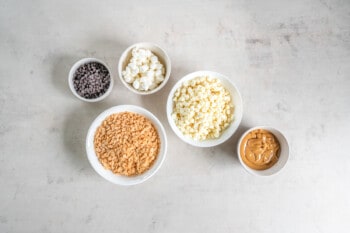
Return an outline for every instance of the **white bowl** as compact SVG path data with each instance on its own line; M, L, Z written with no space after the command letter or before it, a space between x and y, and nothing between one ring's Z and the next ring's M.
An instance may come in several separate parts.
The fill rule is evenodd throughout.
M83 58L75 63L70 70L68 77L68 82L70 89L75 96L81 100L88 102L97 102L102 100L106 98L111 92L114 84L114 80L110 69L106 63L98 59L94 58ZM74 74L78 68L84 64L90 63L92 62L96 62L101 64L105 66L108 71L110 75L110 85L107 91L101 96L97 98L92 99L88 99L83 97L78 94L74 87L73 82Z
M119 77L122 82L127 88L133 92L141 95L145 95L152 94L158 91L164 87L169 79L171 71L171 64L169 56L167 54L164 49L155 44L146 42L141 42L143 43L137 43L132 45L125 50L121 56L119 60L118 67L118 73ZM143 91L137 90L130 84L125 81L122 75L122 71L125 69L128 64L130 60L132 55L131 53L134 48L141 48L150 50L151 52L157 56L160 62L164 65L165 69L165 78L163 82L158 86L154 89L149 91Z
M223 75L219 73L210 71L198 71L189 74L184 77L177 82L172 89L168 97L167 104L167 115L168 121L172 129L179 138L185 142L191 145L199 147L212 147L220 144L224 142L230 138L234 133L237 129L241 121L243 113L243 108L242 99L240 93L237 88L230 79ZM173 96L177 89L181 87L184 82L201 76L207 76L216 78L220 80L222 84L230 93L233 100L234 110L234 118L228 128L224 130L220 137L216 139L200 140L195 140L191 138L186 136L179 130L171 116L173 109Z
M133 185L141 183L145 181L154 175L159 169L164 161L166 156L167 146L167 141L166 134L164 128L161 123L152 113L145 109L137 106L131 105L120 105L108 109L101 113L93 122L88 131L86 142L86 146L87 156L90 163L96 172L105 179L115 184L122 185ZM115 113L124 112L126 111L136 113L141 115L145 117L151 121L157 130L159 135L161 144L160 151L156 160L150 169L142 174L135 176L125 176L114 174L112 171L105 169L98 159L94 149L94 136L97 129L105 119L107 117Z
M281 132L274 128L266 126L258 126L252 128L248 130L241 136L237 146L237 153L239 160L242 165L249 173L260 176L269 176L278 173L286 164L289 158L289 147L288 142L284 135ZM240 146L244 137L249 133L254 130L256 130L257 129L263 129L269 131L276 137L280 144L280 156L276 164L275 163L272 167L265 170L256 170L249 167L245 164L241 157L240 150Z

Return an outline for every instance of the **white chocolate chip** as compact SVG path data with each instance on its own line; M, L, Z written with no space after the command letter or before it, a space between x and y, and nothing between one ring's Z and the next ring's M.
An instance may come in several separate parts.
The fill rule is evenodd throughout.
M172 118L177 126L183 134L195 140L203 140L220 137L222 133L229 125L233 119L233 105L230 93L226 90L218 79L209 77L199 77L189 81L185 81L181 87L176 90L173 99L174 108L173 109Z

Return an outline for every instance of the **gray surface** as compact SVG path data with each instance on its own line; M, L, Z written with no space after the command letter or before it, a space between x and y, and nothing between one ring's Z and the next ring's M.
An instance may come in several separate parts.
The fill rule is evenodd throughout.
M350 159L349 155L350 105L350 1L313 0L309 1L142 1L18 1L2 0L0 4L0 182L0 232L267 232L350 232ZM169 142L168 156L161 170L149 181L133 187L117 187L100 178L89 165L84 150L85 135L92 120L103 110L117 104L134 104L143 106L155 113L165 125ZM218 71L232 78L240 89L244 100L244 118L239 130L226 144L210 149L200 149L186 145L175 136L166 121L165 112L166 97L175 81L190 72L203 69ZM117 62L123 50L130 45L140 41L154 42L164 47L172 60L173 70L170 81L162 91L152 96L142 97L135 95L122 86L116 75ZM245 129L257 125L271 125L284 132L291 144L291 158L284 170L278 175L267 178L254 177L243 170L235 153L237 139ZM101 103L89 104L80 101L71 94L66 81L68 72L75 60L90 56L101 58L111 66L116 81L114 90L110 97Z

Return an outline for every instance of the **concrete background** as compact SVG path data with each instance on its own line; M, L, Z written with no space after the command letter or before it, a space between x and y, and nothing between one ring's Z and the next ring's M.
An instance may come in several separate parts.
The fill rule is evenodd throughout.
M350 158L349 154L350 106L350 1L341 0L193 1L162 1L158 0L140 1L40 1L1 0L0 8L0 232L209 232L256 232L283 233L308 232L350 232ZM167 132L169 143L167 159L157 174L145 183L132 187L118 187L104 180L95 173L89 164L84 149L87 130L94 118L105 109L120 104L135 104L150 109L163 123ZM240 89L244 103L244 117L238 132L225 144L209 149L201 149L184 144L171 130L166 120L165 107L167 95L176 81L186 74L198 70L213 70L229 76ZM154 42L165 48L171 58L173 67L171 79L162 91L154 95L142 97L129 92L117 78L117 62L123 50L133 43L142 41ZM248 128L257 125L269 125L280 129L288 138L291 148L290 160L284 170L276 176L265 178L251 176L240 165L235 152L238 137ZM77 59L93 56L104 60L112 69L116 83L111 96L102 102L94 104L83 103L71 94L67 82L68 71Z

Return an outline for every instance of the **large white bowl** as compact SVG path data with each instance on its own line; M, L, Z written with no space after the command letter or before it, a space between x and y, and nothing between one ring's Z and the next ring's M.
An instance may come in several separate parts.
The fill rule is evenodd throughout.
M137 94L144 95L152 94L158 91L164 87L169 79L171 71L171 62L169 57L164 49L163 49L159 46L155 44L146 42L140 42L142 43L137 43L132 45L125 50L121 56L119 60L118 67L118 74L121 81L128 89ZM122 75L122 72L126 67L130 61L130 60L132 56L132 50L135 48L141 48L150 50L151 52L157 56L160 62L164 65L165 69L165 76L163 82L153 90L145 91L136 90L133 86L125 81Z
M179 138L185 142L191 145L199 147L212 147L220 144L224 142L230 138L234 133L237 129L242 119L243 112L243 108L242 99L240 93L238 89L230 79L223 75L219 73L210 71L199 71L188 74L177 82L171 90L167 100L167 115L168 121L172 129ZM195 140L191 138L184 135L183 134L176 125L171 115L173 111L173 97L177 89L181 87L184 82L201 76L207 76L216 78L220 80L223 85L230 93L233 100L234 110L234 118L228 128L222 133L220 137L216 139L200 140Z
M286 164L289 158L289 147L288 142L285 136L278 130L274 128L266 126L258 126L252 128L248 130L241 136L237 146L237 154L240 162L243 167L250 173L259 176L269 176L278 173ZM274 164L271 168L264 170L256 170L249 167L245 164L241 157L240 150L240 146L242 142L242 141L247 134L256 129L263 129L269 131L276 137L280 144L280 156L276 164Z
M86 142L86 146L87 156L90 163L96 172L104 178L109 181L115 184L122 185L133 185L141 183L145 181L154 175L159 169L164 161L166 156L167 146L167 139L166 134L164 128L161 123L152 113L145 109L137 106L131 105L120 105L108 109L101 113L93 122L88 131ZM136 176L125 176L114 174L112 171L105 169L98 159L94 149L94 136L97 129L106 118L112 114L126 111L139 114L145 117L151 121L157 130L160 138L160 151L156 160L150 169L144 173Z

